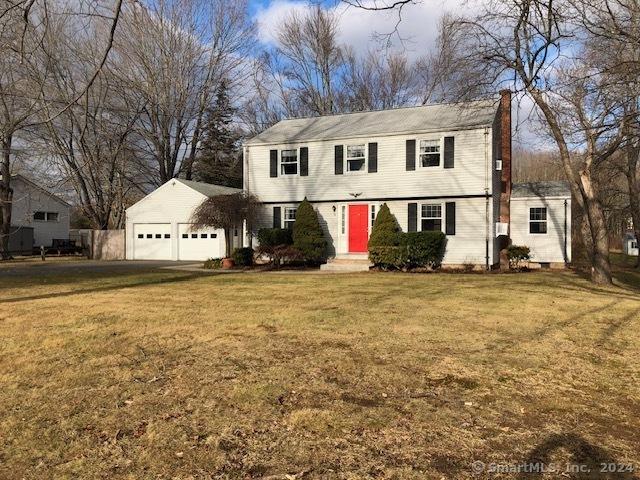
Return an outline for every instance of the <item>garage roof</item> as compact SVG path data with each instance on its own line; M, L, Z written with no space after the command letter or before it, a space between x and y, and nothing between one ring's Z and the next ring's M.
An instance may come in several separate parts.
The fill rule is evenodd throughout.
M199 182L181 179L174 179L206 196L211 197L221 195L228 195L241 192L243 190L235 188Z
M569 183L565 181L542 181L540 182L514 183L512 187L512 198L543 197L571 197L571 192Z
M495 99L463 103L438 104L373 111L330 115L306 118L298 118L283 120L247 141L245 145L252 145L338 139L342 138L401 134L410 134L427 132L459 130L492 126L499 105Z

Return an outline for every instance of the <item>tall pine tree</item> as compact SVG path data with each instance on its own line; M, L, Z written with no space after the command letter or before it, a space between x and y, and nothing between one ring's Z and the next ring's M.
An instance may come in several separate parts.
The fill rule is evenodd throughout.
M203 138L194 167L194 177L199 181L238 188L242 188L242 155L239 145L240 136L237 130L233 125L233 120L236 110L231 104L228 93L228 82L224 79L217 88L215 103L207 109L203 129Z

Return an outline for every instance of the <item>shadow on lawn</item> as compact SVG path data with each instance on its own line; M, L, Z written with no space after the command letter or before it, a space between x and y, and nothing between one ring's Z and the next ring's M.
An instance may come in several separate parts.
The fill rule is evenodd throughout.
M529 452L523 464L534 466L542 464L549 468L553 465L556 470L555 475L576 479L621 480L635 480L639 478L630 470L637 466L627 465L610 456L605 450L590 443L580 436L573 433L565 433L563 434L553 434L548 437L539 445ZM555 461L552 456L563 451L569 454L565 461ZM528 472L520 473L519 479L523 480L538 476L539 474Z
M140 287L150 286L188 281L194 279L203 277L202 273L192 273L194 274L181 275L173 277L148 280L147 279L126 283L121 283L91 288L87 288L61 292L54 292L45 294L24 296L12 298L0 299L0 304L9 303L17 303L27 301L64 297L84 294L126 289Z

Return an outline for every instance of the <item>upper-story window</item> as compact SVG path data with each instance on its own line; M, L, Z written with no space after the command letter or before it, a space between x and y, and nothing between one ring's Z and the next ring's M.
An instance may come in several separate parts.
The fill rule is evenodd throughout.
M281 175L298 175L298 157L296 149L290 149L286 150L281 150Z
M547 211L546 207L536 207L534 208L530 208L529 229L530 234L547 234Z
M419 159L421 167L436 167L440 165L441 149L440 140L420 140L419 147Z
M57 222L59 218L59 216L58 212L50 212L36 211L33 216L34 220L38 221Z
M421 204L421 231L442 231L442 204Z
M293 229L293 226L295 222L296 216L297 208L293 207L285 207L284 210L284 217L283 222L284 228L289 229Z
M347 145L347 171L350 172L364 171L366 162L365 159L365 144L360 144L358 145Z

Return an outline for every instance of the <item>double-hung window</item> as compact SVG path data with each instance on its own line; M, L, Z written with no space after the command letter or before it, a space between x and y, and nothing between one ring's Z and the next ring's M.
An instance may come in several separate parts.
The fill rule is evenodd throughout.
M296 216L296 210L298 210L294 207L285 207L284 210L284 217L283 222L284 228L288 229L292 229L295 222Z
M436 167L440 165L441 148L439 140L420 140L419 149L419 153L420 165L423 167Z
M529 217L529 234L547 234L547 211L546 207L536 207L534 208L530 208Z
M441 204L421 204L421 231L442 231L442 208Z
M296 149L290 149L286 150L281 150L281 175L298 175L298 157Z
M347 145L347 171L352 172L365 171L365 147L364 143L359 145Z
M637 249L638 247L638 242L636 241L632 241L631 246L632 249Z

